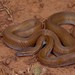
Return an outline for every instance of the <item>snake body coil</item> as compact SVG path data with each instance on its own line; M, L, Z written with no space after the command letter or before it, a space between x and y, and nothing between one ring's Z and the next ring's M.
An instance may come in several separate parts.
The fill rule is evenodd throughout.
M17 54L15 55L20 56L28 56L33 55L37 53L37 58L42 64L47 65L51 67L57 67L69 65L75 63L75 37L72 37L75 36L75 31L74 31L73 36L67 32L65 29L60 26L60 25L65 24L73 24L74 26L75 22L75 13L73 12L59 12L61 13L57 13L52 15L45 21L44 20L45 26L47 28L43 29L42 23L37 20L34 19L28 20L19 25L11 26L5 29L3 33L3 40L5 44L14 49L18 50ZM44 43L45 41L45 45Z

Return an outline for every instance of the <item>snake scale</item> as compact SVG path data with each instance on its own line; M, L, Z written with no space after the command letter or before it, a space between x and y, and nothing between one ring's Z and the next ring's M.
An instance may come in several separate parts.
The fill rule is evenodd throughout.
M38 61L42 64L46 65L50 67L57 67L66 66L72 64L74 64L75 62L75 31L74 29L73 34L68 33L65 29L61 27L61 25L66 24L70 24L75 25L75 12L60 12L56 13L52 15L46 20L44 21L45 25L45 29L41 22L37 19L33 19L27 20L22 23L18 25L14 25L6 28L3 33L3 42L8 46L13 49L17 50L17 51L16 55L19 56L31 56L35 54L37 54L36 56Z

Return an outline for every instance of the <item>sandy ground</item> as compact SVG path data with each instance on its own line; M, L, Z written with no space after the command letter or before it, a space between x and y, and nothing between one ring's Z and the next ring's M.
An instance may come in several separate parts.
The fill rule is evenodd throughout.
M38 18L41 22L48 18L51 14L61 11L75 11L75 0L0 0L0 36L3 34L1 34L2 32L7 26L14 25L21 23L26 20L29 19L34 18ZM36 59L35 56L29 57L16 57L15 55L15 51L12 49L11 49L4 44L3 45L2 37L0 37L0 75L75 75L75 65L73 65L61 68L50 68L42 65L38 63ZM71 29L71 27L67 26L66 25L66 29Z

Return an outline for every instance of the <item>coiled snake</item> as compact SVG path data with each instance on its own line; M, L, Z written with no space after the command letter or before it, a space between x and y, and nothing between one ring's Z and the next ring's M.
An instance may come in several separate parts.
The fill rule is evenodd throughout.
M22 23L18 25L11 26L6 28L3 33L3 42L8 46L18 51L16 54L18 56L30 56L36 54L37 54L36 56L38 60L41 63L50 67L57 67L69 65L75 63L75 36L74 38L75 34L75 30L73 33L73 35L69 34L65 29L60 26L60 25L65 24L70 24L74 25L75 23L75 13L73 12L58 12L60 13L56 13L52 15L46 20L44 21L45 25L45 30L41 22L36 19L32 19L25 21Z

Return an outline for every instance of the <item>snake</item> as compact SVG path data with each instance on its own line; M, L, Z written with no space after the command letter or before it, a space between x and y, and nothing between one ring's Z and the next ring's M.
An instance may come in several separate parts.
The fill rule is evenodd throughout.
M4 44L5 44L9 47L15 49L13 50L17 50L17 51L16 55L20 57L21 56L29 56L36 55L37 60L42 64L50 67L58 67L67 66L75 63L75 31L73 28L73 32L72 34L68 33L65 29L61 27L61 25L66 24L68 24L75 25L75 12L57 12L59 13L55 13L46 19L43 23L45 24L45 26L37 19L30 19L23 22L18 25L13 25L6 28L3 32L3 40Z

